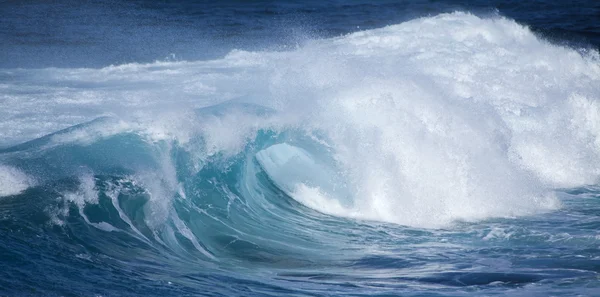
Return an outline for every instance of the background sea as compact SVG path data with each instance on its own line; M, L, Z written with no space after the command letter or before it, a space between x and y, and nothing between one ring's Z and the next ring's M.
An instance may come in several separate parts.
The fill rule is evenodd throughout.
M332 1L0 1L0 296L578 296L600 296L600 1Z

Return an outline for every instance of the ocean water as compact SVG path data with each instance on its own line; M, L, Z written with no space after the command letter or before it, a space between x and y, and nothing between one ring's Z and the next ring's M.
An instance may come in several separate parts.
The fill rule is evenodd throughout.
M0 3L0 261L0 296L600 296L600 4L594 1L302 1L219 1L139 1L9 1Z

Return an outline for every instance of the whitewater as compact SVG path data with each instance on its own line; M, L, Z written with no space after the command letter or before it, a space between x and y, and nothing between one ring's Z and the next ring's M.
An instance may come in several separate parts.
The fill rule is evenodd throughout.
M309 39L275 50L233 50L219 59L191 61L172 60L88 68L0 69L0 189L1 253L6 257L0 277L1 294L82 295L296 295L497 295L593 295L600 291L600 75L600 56L597 50L559 45L534 34L527 26L498 15L485 16L457 12L419 18L381 28L354 32L333 38ZM69 276L84 268L87 272L74 281Z

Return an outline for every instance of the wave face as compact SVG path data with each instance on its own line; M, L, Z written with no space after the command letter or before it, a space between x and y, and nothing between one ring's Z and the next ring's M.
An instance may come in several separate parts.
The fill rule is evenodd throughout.
M3 107L0 112L0 210L2 240L0 250L10 264L0 278L8 293L63 295L89 293L105 295L137 294L282 295L356 294L425 292L455 295L481 290L490 294L584 293L598 287L598 225L600 165L600 58L598 53L554 45L537 37L528 28L502 17L483 18L459 12L418 19L379 29L362 31L331 39L314 40L289 51L254 52L234 50L220 60L129 64L96 69L1 69ZM91 272L75 280L69 277L81 269Z

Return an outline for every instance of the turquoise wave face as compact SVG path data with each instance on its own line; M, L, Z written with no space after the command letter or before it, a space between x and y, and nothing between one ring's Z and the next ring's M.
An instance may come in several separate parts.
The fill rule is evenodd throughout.
M274 295L470 295L474 294L547 295L591 294L598 290L598 258L600 133L596 120L600 118L598 53L557 46L538 38L529 29L502 17L482 18L466 13L455 13L417 19L402 24L311 42L290 51L268 52L233 51L220 60L119 65L98 69L0 69L5 110L0 110L0 138L0 251L5 269L0 269L0 286L7 295Z

